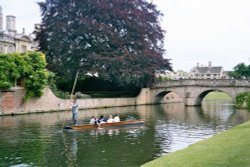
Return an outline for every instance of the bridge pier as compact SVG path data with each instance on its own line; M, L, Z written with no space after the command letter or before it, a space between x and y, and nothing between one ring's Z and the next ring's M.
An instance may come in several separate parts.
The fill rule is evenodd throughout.
M197 99L193 97L189 97L185 98L184 102L186 106L201 106L202 99Z

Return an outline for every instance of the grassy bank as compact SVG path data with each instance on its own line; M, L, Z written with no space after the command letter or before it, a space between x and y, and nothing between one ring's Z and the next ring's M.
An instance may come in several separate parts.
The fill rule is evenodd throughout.
M232 99L229 95L223 92L211 92L208 94L207 95L205 98L205 100L220 99L230 99L228 100Z
M185 149L172 153L150 162L143 165L143 167L203 167L249 167L250 165L250 121L241 125L239 125L231 129L214 136L214 137L204 140L192 145Z

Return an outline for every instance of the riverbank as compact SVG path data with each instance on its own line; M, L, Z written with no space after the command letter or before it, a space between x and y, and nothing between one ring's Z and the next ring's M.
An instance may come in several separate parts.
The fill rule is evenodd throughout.
M237 126L222 133L218 134L213 137L199 142L195 144L191 145L185 149L174 152L162 157L142 165L142 167L161 167L163 166L174 167L225 167L223 166L232 167L238 166L243 167L250 166L250 148L249 150L250 144L250 120L249 122Z

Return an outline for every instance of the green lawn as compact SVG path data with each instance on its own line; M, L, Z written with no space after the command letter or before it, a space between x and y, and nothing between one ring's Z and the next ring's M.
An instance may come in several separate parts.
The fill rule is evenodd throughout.
M223 92L210 92L209 95L208 93L206 97L205 95L205 100L220 99L232 99L229 95Z
M201 141L195 144L191 145L185 149L172 153L145 164L141 167L249 167L250 165L250 121L241 125L239 125L231 129L214 136L214 137Z

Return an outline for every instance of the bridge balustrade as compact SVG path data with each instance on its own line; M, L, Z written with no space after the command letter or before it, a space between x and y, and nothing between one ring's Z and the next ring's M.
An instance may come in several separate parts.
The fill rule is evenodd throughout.
M170 87L174 87L191 86L198 86L215 87L219 87L217 86L224 87L250 87L250 80L243 80L225 79L184 79L180 80L170 80L162 82L157 82L153 87L153 88Z

